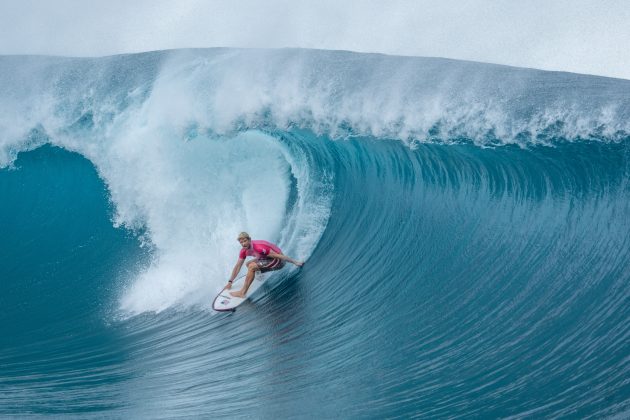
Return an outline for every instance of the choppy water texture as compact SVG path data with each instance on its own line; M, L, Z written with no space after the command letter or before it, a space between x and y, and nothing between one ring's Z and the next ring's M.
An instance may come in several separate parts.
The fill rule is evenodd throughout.
M263 417L628 417L630 406L630 81L437 59L395 57L330 51L213 49L160 52L100 58L0 57L0 416L60 414L66 416L156 418L240 416ZM288 255L307 260L305 267L276 273L259 293L232 315L212 312L211 299L222 287L238 255L237 232L277 242Z

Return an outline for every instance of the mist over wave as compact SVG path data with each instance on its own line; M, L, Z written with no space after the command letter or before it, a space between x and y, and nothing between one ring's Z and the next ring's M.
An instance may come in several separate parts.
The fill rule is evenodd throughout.
M7 234L0 255L5 257L3 335L0 357L8 372L0 384L0 414L19 415L27 412L154 417L199 416L211 407L217 415L296 416L555 416L622 416L630 411L628 385L630 262L630 81L439 59L328 51L211 49L167 51L89 59L46 57L0 57L0 184L4 205L0 211ZM242 230L278 243L287 254L308 261L304 269L278 272L268 286L233 316L211 313L210 302L228 277L239 249L234 237ZM76 403L56 404L72 395Z
M45 130L44 134L57 134L81 127L102 134L125 123L134 122L136 127L170 126L185 138L202 134L224 134L248 128L305 128L334 137L354 135L394 138L412 142L438 141L447 142L455 138L465 138L481 144L536 144L562 137L566 139L623 139L628 133L628 97L630 81L565 73L549 72L478 63L441 59L309 50L260 50L210 49L206 50L181 50L89 59L38 57L3 57L0 64L3 76L1 83L3 117L0 122L4 137L4 165L11 157L11 142L23 142L23 136L30 130Z

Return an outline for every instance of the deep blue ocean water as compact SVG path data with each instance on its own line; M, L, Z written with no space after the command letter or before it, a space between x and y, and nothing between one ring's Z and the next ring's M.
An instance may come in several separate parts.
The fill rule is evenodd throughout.
M172 51L98 58L0 57L0 417L55 416L83 418L205 418L209 417L300 418L456 418L628 417L630 406L630 81L439 59L400 57L328 51L211 49ZM210 302L225 282L238 255L236 236L241 230L278 243L287 254L308 261L301 271L291 267L273 275L259 293L232 314L213 313Z

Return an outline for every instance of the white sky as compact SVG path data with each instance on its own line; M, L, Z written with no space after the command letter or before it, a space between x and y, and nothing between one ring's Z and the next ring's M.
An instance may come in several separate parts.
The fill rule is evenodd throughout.
M345 0L169 0L0 0L0 54L41 54L83 56L96 56L152 50L192 47L297 47L346 50L405 55L434 56L609 76L630 79L630 0Z

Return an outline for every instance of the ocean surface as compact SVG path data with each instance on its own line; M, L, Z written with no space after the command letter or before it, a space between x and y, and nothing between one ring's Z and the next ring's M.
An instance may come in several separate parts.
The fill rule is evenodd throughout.
M630 81L451 60L316 50L203 49L163 51L98 58L0 56L0 417L127 418L550 418L630 418ZM307 261L302 270L292 266L271 275L264 287L234 313L214 313L210 304L225 283L238 256L240 230L279 244L286 254Z

